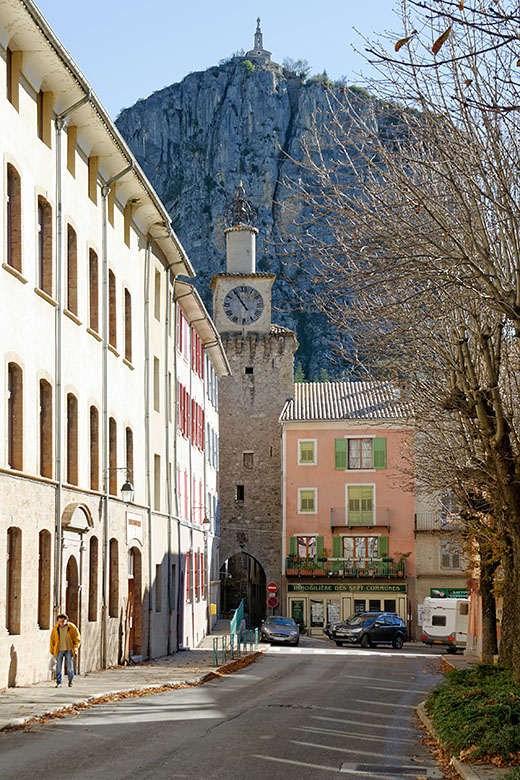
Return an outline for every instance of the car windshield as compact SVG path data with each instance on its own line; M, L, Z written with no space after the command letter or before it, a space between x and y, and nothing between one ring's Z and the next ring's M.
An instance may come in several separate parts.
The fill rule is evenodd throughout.
M373 616L369 617L362 615L354 615L349 618L346 622L349 626L353 626L370 625L375 621Z
M274 625L292 627L296 625L292 619L285 618L281 617L268 617L265 622L265 625Z

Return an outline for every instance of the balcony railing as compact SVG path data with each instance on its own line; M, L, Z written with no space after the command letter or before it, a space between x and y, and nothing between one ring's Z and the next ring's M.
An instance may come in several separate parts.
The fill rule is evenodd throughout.
M378 526L387 528L389 530L389 507L376 507L371 510L365 511L350 511L345 507L339 507L337 508L331 508L330 512L331 516L331 527L367 527Z
M462 528L462 522L459 515L444 515L439 512L424 512L415 514L415 531L460 531Z
M286 575L299 577L360 578L379 578L406 577L406 560L396 562L390 558L350 559L342 558L320 559L303 559L289 556L286 560Z

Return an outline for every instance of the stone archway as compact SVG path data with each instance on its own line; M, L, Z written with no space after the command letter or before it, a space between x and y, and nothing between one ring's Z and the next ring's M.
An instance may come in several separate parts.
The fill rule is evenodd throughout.
M220 570L221 590L221 609L223 615L230 615L239 605L241 600L244 599L244 611L248 625L252 627L258 627L266 615L266 601L267 597L266 584L266 576L262 565L252 556L244 552L240 552L231 556L225 561Z
M68 559L66 571L65 609L70 621L76 625L79 625L79 577L77 561L73 554Z

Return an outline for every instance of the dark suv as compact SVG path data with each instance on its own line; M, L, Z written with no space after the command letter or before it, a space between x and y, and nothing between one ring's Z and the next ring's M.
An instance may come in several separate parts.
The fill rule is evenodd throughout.
M386 612L364 612L349 617L346 621L329 624L324 632L339 646L346 644L359 644L364 648L374 647L378 644L391 644L396 649L401 649L408 636L406 626L403 620L394 613Z

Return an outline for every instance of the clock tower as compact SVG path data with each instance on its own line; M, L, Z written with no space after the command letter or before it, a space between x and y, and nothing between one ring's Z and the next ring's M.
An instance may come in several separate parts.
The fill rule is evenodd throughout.
M221 336L231 368L231 375L219 380L221 563L230 579L237 580L237 564L243 575L242 593L246 596L245 609L253 624L265 616L266 604L265 582L274 581L282 588L282 558L281 433L279 417L286 400L293 397L294 354L298 345L294 331L272 324L271 290L276 275L256 272L256 239L258 231L254 224L254 215L241 182L226 212L226 272L213 276L211 283L213 294L213 319ZM239 605L227 602L223 597L222 611ZM228 564L234 569L229 575Z

